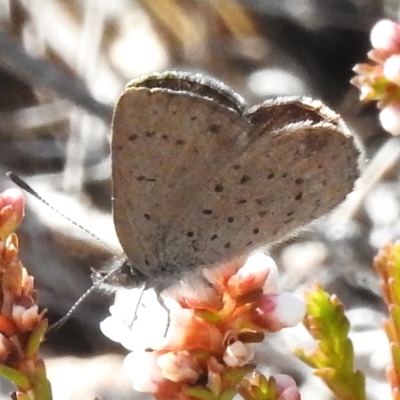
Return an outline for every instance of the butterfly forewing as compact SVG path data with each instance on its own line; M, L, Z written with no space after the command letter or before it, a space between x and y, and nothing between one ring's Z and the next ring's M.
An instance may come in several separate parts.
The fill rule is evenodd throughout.
M174 261L163 258L166 252L166 242L174 222L201 193L202 185L208 181L210 175L225 165L249 125L248 121L241 118L237 111L215 103L209 99L188 93L142 88L132 88L123 95L116 108L113 125L112 152L113 176L113 211L116 230L122 246L131 262L141 271L150 276L159 271L160 265Z

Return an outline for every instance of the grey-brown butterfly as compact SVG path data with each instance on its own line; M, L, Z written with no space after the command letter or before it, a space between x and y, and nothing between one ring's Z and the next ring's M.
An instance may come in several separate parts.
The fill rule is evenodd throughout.
M112 137L113 212L116 232L128 260L125 266L129 266L138 284L145 283L158 291L167 288L202 267L211 267L246 254L259 247L279 240L300 227L323 215L342 202L351 190L358 175L357 160L359 154L352 137L341 118L322 103L308 98L277 98L249 108L240 96L218 81L199 74L168 72L154 75L130 82L117 104L114 115Z

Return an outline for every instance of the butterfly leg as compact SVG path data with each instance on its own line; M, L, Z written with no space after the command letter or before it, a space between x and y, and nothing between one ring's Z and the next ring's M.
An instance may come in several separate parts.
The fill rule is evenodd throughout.
M171 319L170 314L170 310L166 305L163 298L160 294L161 293L157 293L157 299L160 305L166 310L167 314L167 323L164 334L164 338L165 338L168 332L169 326L170 328Z
M133 317L129 325L129 328L132 329L133 325L137 318L138 310L141 303L142 298L144 293L147 288L146 282L142 287L134 312Z

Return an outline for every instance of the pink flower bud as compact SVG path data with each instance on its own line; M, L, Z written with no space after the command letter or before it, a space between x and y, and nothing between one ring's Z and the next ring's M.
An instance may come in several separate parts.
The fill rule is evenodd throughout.
M277 384L279 395L278 400L300 400L301 398L299 391L297 387L296 383L293 378L288 375L282 374L274 374L273 377Z
M398 85L400 85L400 55L393 55L386 60L384 64L383 72L385 77L390 81Z
M391 103L382 109L379 115L380 122L382 126L386 131L395 136L400 135L400 103Z
M3 192L0 196L0 209L8 205L12 205L15 212L20 216L20 221L24 215L24 207L25 203L23 194L21 190L14 188L11 189L8 189Z
M375 49L383 50L389 52L400 52L400 25L388 19L384 19L375 24L375 25L371 31L370 38L372 45Z
M235 297L239 296L257 289L262 289L269 275L271 268L276 268L274 261L264 253L258 252L249 256L246 262L229 280L227 286L229 292Z
M22 220L24 215L24 198L22 192L18 189L9 189L4 192L0 194L0 237L3 241L15 230Z

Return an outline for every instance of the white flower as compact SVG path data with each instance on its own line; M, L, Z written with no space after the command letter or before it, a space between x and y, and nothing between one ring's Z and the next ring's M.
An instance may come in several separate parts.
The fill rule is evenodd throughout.
M276 317L283 325L287 327L291 327L295 326L302 321L305 315L306 311L306 305L304 301L299 297L293 293L284 291L277 295L274 300L276 300L274 313Z
M157 344L164 339L165 334L167 330L168 318L167 310L159 303L156 295L153 290L146 290L142 297L141 302L138 307L138 303L141 289L118 289L115 298L114 305L110 307L111 316L100 323L100 327L104 335L108 337L112 340L120 343L129 350L152 348ZM135 320L135 314L137 308L137 314Z
M133 387L136 391L151 393L156 392L158 388L158 382L160 382L164 379L160 368L157 363L157 359L159 355L155 352L136 351L126 355L123 366L126 377L133 382Z

